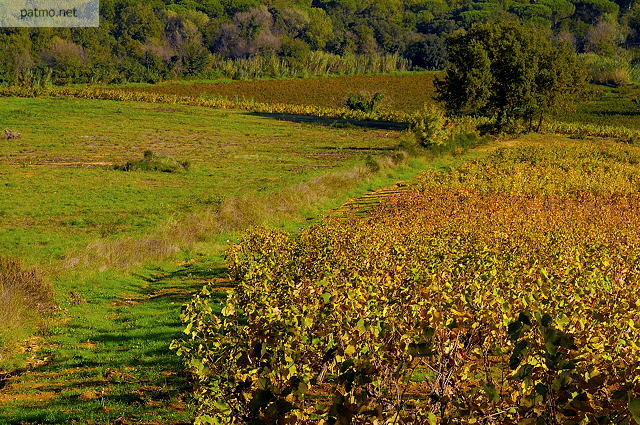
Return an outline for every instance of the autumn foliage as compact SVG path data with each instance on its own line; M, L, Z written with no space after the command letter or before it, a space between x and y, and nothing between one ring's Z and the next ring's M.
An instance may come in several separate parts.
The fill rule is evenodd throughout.
M405 192L366 216L331 220L294 235L259 228L249 232L229 252L229 264L239 283L223 304L222 312L215 310L214 287L206 287L184 311L187 339L174 345L198 378L199 423L444 424L541 424L632 423L640 421L640 202L638 191L616 186L623 176L634 182L638 174L630 165L640 159L638 148L586 145L562 147L504 149L456 170L424 173L417 190ZM506 169L520 173L510 181Z

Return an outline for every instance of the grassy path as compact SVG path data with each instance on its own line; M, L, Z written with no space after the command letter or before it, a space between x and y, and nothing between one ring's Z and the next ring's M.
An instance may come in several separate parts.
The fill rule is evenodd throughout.
M207 281L218 281L222 287L227 283L221 257L182 264L169 264L157 269L147 269L140 275L121 275L108 273L92 276L88 289L70 294L70 301L62 315L68 318L51 329L48 336L40 341L32 341L32 349L36 352L27 370L20 371L0 382L0 424L176 424L191 423L188 399L189 385L179 360L168 348L169 341L180 335L182 326L179 320L180 306Z

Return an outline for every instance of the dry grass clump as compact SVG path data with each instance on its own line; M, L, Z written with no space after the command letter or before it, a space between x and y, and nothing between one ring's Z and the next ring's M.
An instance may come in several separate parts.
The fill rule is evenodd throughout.
M19 132L10 130L8 129L4 129L3 132L3 137L8 140L17 139L21 137L21 135Z
M2 360L2 353L11 349L11 345L20 337L21 332L37 323L42 314L50 309L54 298L52 287L37 270L24 268L18 260L0 257L0 360Z

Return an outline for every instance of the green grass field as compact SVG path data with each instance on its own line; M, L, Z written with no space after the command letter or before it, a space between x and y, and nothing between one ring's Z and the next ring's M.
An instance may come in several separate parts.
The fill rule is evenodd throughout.
M179 361L168 348L169 342L180 335L181 328L179 318L180 308L202 284L205 278L212 279L221 274L220 259L214 259L194 266L170 264L137 270L133 275L115 272L71 274L56 282L57 288L68 292L60 297L62 311L58 320L41 337L32 339L27 348L38 351L35 357L23 355L27 360L25 368L15 371L16 376L4 382L7 386L0 391L0 424L160 423L165 424L190 423L189 383Z
M0 120L6 128L22 133L20 139L0 140L0 186L4 190L0 202L0 253L43 261L59 259L67 250L79 248L94 239L144 233L170 217L194 212L230 198L274 191L338 169L352 166L368 155L392 150L398 143L397 132L389 130L373 130L337 124L333 126L293 122L239 112L192 107L168 107L138 103L53 98L49 99L27 99L7 98L0 101ZM190 170L173 173L116 171L113 166L142 158L145 150L191 163Z

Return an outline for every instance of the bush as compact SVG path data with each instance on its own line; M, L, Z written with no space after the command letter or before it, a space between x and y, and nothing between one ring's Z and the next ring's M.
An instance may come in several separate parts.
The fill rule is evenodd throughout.
M487 140L478 133L478 124L483 122L481 120L463 116L452 119L447 119L443 111L435 105L424 106L423 110L416 113L411 117L410 123L410 127L414 134L418 144L423 147L434 153L441 153L452 152L455 154L460 154L469 149L480 145Z
M144 152L143 160L133 161L129 161L122 165L118 165L114 166L114 169L122 171L150 171L167 172L169 173L181 170L188 170L191 164L187 161L178 161L172 158L165 156L161 156L154 154L152 151L148 150Z
M350 110L359 111L366 113L373 113L375 110L379 102L383 99L383 95L378 92L368 98L362 94L349 94L346 100L346 105Z
M432 105L425 105L421 111L415 113L411 118L410 127L414 134L418 143L424 147L439 146L446 144L450 134L451 127L446 118L443 110L436 106Z
M628 62L624 60L615 58L605 57L593 53L589 53L581 56L583 62L590 72L592 82L616 87L629 84L631 80L631 68Z

